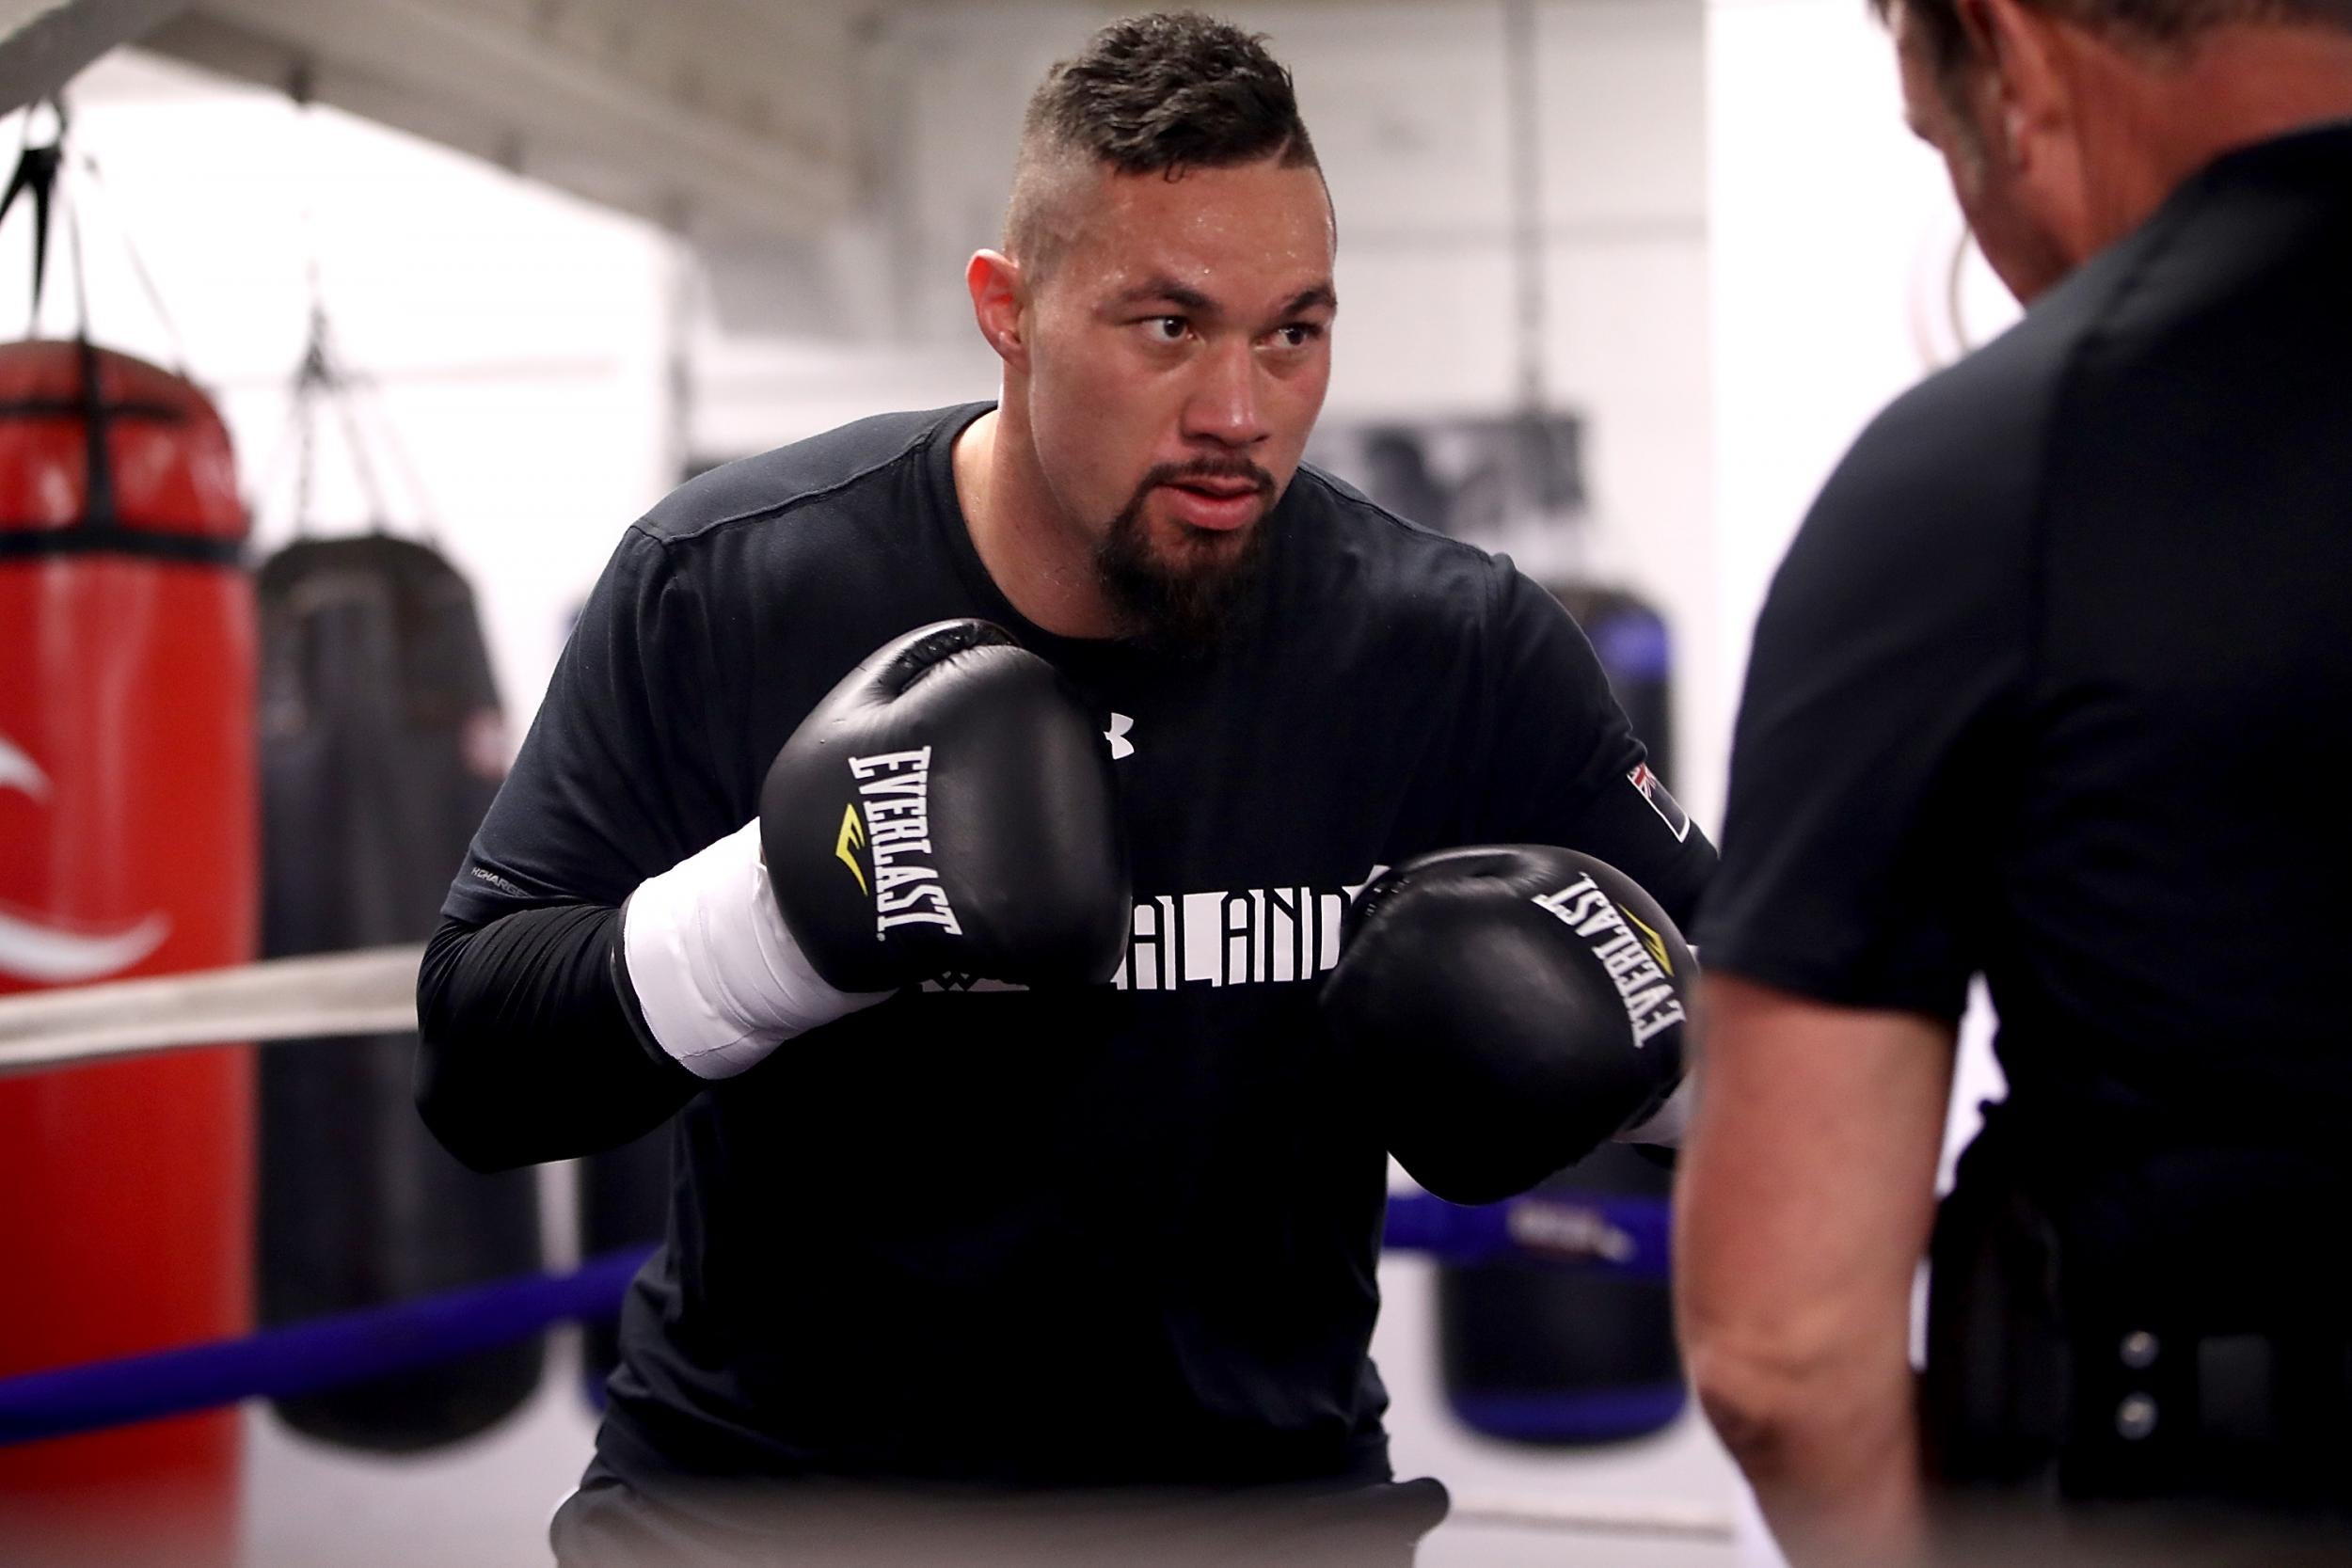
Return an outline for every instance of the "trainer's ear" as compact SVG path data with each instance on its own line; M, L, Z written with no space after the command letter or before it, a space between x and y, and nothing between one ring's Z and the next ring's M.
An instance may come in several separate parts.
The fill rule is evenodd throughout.
M1028 297L1020 263L997 250L984 249L974 254L967 266L966 280L977 323L983 337L1009 368L1026 371L1028 363L1028 345L1026 336Z
M2022 175L2039 174L2074 133L2075 107L2059 57L2062 41L2053 18L2020 0L1957 0L1961 26L1988 70L1985 85L1993 95L1982 128L1992 142L1989 151Z

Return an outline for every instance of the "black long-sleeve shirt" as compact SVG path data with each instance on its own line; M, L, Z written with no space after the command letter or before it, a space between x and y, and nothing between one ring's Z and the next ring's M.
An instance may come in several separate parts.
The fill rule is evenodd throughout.
M674 1115L702 1082L674 1060L647 1046L612 958L620 922L619 909L595 904L566 904L519 911L483 924L446 917L428 943L420 973L418 1000L421 1037L416 1094L420 1111L437 1138L467 1165L485 1172L598 1152L631 1140Z

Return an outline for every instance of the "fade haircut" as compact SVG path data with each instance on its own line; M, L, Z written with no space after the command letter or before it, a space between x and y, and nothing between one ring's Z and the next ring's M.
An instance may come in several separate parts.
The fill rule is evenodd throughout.
M1297 105L1291 73L1266 51L1264 39L1195 11L1139 15L1112 23L1096 32L1079 54L1052 67L1028 103L1003 236L1005 248L1034 280L1052 267L1071 235L1072 220L1061 198L1071 172L1090 166L1126 175L1159 174L1172 182L1195 166L1223 168L1276 158L1282 167L1320 167Z
M2352 0L2022 0L2031 8L2113 38L2161 47L2178 46L2215 27L2234 24L2312 25L2352 30ZM1891 22L1897 6L1919 24L1936 75L1948 91L1978 56L1959 16L1958 0L1868 0L1880 19Z

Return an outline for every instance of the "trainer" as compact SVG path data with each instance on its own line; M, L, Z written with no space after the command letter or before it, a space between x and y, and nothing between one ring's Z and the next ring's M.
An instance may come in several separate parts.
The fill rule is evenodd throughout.
M2352 759L2352 8L2338 0L1886 0L1913 128L1941 151L1978 242L2029 312L2012 332L1896 402L1855 444L1802 527L1760 616L1736 740L1723 866L1697 932L1709 965L1699 1108L1679 1192L1679 1323L1703 1401L1797 1560L1902 1562L1936 1542L2000 1560L2058 1560L2113 1541L2135 1560L2195 1560L2201 1541L2345 1517L2352 1488L2352 1313L2338 1256L2352 1173L2352 1037L2333 954L2352 944L2352 854L2328 803ZM1933 1191L1960 1014L1972 976L1988 981L2010 1091L1969 1150L1939 1219ZM1934 1228L1924 1384L1908 1353L1913 1280Z
M1299 461L1330 374L1335 220L1288 74L1252 36L1189 13L1118 22L1049 73L1028 108L1003 243L967 268L976 324L1003 363L999 403L877 417L697 478L628 529L588 604L516 766L457 877L421 976L421 1110L450 1148L484 1169L591 1153L679 1117L669 1239L631 1289L595 1462L553 1528L565 1565L755 1549L720 1494L788 1503L837 1486L1384 1494L1386 1396L1368 1357L1389 1148L1478 1190L1499 1134L1472 1118L1401 1130L1385 1119L1499 1097L1386 1094L1317 1008L1357 890L1411 863L1351 992L1375 1017L1422 1017L1440 986L1544 1033L1546 968L1583 944L1618 1033L1638 1049L1681 1014L1661 974L1680 948L1633 931L1576 865L1508 847L1422 867L1415 858L1469 845L1557 846L1596 855L1657 897L1645 929L1689 917L1714 853L1649 770L1588 644L1556 602L1503 561L1411 526ZM1413 923L1491 929L1463 909L1499 901L1536 927L1436 964ZM1431 1514L1407 1497L1385 1550L1338 1548L1351 1562L1404 1562ZM1598 1119L1603 1138L1658 1096L1653 1083ZM1575 1157L1556 1148L1502 1172L1521 1183ZM1374 1043L1380 1061L1428 1050L1436 1030Z

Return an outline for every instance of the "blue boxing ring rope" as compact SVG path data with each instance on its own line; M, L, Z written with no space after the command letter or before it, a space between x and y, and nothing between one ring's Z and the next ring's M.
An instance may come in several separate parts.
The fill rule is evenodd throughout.
M532 1275L221 1340L0 1379L0 1446L27 1443L205 1410L253 1398L286 1399L418 1369L519 1340L561 1323L603 1321L617 1315L627 1285L653 1250L639 1248L599 1256L569 1273ZM1468 1209L1422 1194L1395 1194L1389 1200L1384 1246L1460 1264L1515 1259L1586 1268L1663 1281L1668 1272L1668 1211L1663 1200L1534 1196Z

